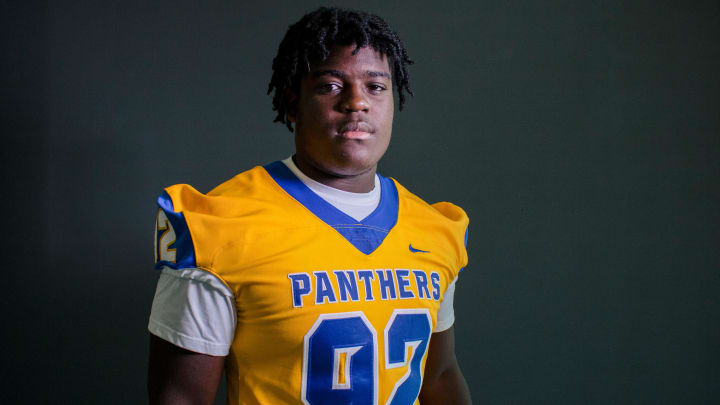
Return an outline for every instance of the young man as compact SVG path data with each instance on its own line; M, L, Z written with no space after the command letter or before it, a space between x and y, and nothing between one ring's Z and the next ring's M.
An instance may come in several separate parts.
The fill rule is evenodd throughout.
M157 268L162 269L150 318L151 345L148 393L153 404L212 404L223 368L227 375L229 404L417 404L470 404L469 392L454 355L453 300L455 279L467 262L465 243L468 218L461 209L449 203L427 204L394 181L376 174L377 165L390 141L394 108L393 86L402 106L405 91L409 93L407 67L411 62L399 37L376 15L324 7L307 15L289 29L274 61L269 93L274 91L273 103L279 120L295 132L296 152L293 157L243 172L204 195L186 185L171 186L159 198L156 241Z

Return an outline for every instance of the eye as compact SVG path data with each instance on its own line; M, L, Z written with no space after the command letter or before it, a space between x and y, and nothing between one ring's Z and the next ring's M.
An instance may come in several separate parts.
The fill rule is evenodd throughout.
M378 94L388 89L385 85L377 83L371 83L367 85L368 89L371 93L373 93Z
M324 83L317 86L316 88L318 92L323 94L332 93L340 91L343 87L339 84L334 82L330 82L328 83Z

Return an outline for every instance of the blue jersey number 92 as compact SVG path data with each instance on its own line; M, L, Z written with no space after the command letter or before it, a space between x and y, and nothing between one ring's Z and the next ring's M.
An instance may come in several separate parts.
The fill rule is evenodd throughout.
M378 348L376 331L361 311L348 313L326 314L320 315L315 323L305 336L304 347L302 394L303 403L309 405L342 404L365 405L374 405L378 403ZM431 333L431 319L427 309L399 309L394 311L384 330L385 338L385 369L407 366L408 370L396 383L387 403L389 405L410 405L414 403L419 393L421 385L421 364L426 353Z

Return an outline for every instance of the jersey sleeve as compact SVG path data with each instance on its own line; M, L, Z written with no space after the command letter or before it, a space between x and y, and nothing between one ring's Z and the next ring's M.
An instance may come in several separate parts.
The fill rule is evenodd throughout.
M203 270L187 268L180 270L164 267L159 278L152 306L148 329L151 333L175 345L194 352L217 356L228 355L234 334L236 323L236 308L232 291L214 275Z
M464 236L463 241L463 247L465 254L465 264L459 269L458 273L462 272L469 260L467 250L468 238L469 226L468 224L465 228Z
M439 202L431 205L445 217L447 226L448 238L455 253L455 258L454 269L459 273L465 268L468 262L467 243L469 224L469 218L463 209L458 206L448 202Z
M174 269L193 268L197 267L195 249L195 245L183 212L175 209L173 201L166 190L157 198L158 208L158 212L156 221L155 238L155 268L160 269L166 266Z
M452 280L448 285L437 313L437 320L435 328L432 332L440 332L449 329L453 324L455 320L454 307L454 300L455 286L459 275L467 265L468 261L467 244L468 240L469 218L463 209L449 202L433 203L433 207L443 215L447 221L447 235L451 248L455 252L454 261L451 265L453 271Z
M158 209L155 231L155 268L161 270L152 306L148 329L151 333L177 346L199 353L220 356L227 355L231 344L237 319L233 291L216 275L199 266L197 245L199 241L195 240L188 222L188 207L191 214L201 197L199 193L187 185L178 185L167 188L157 199Z
M450 283L443 296L443 300L441 303L437 313L437 318L436 325L433 331L435 333L444 331L450 328L454 323L455 318L454 311L454 295L457 278Z

